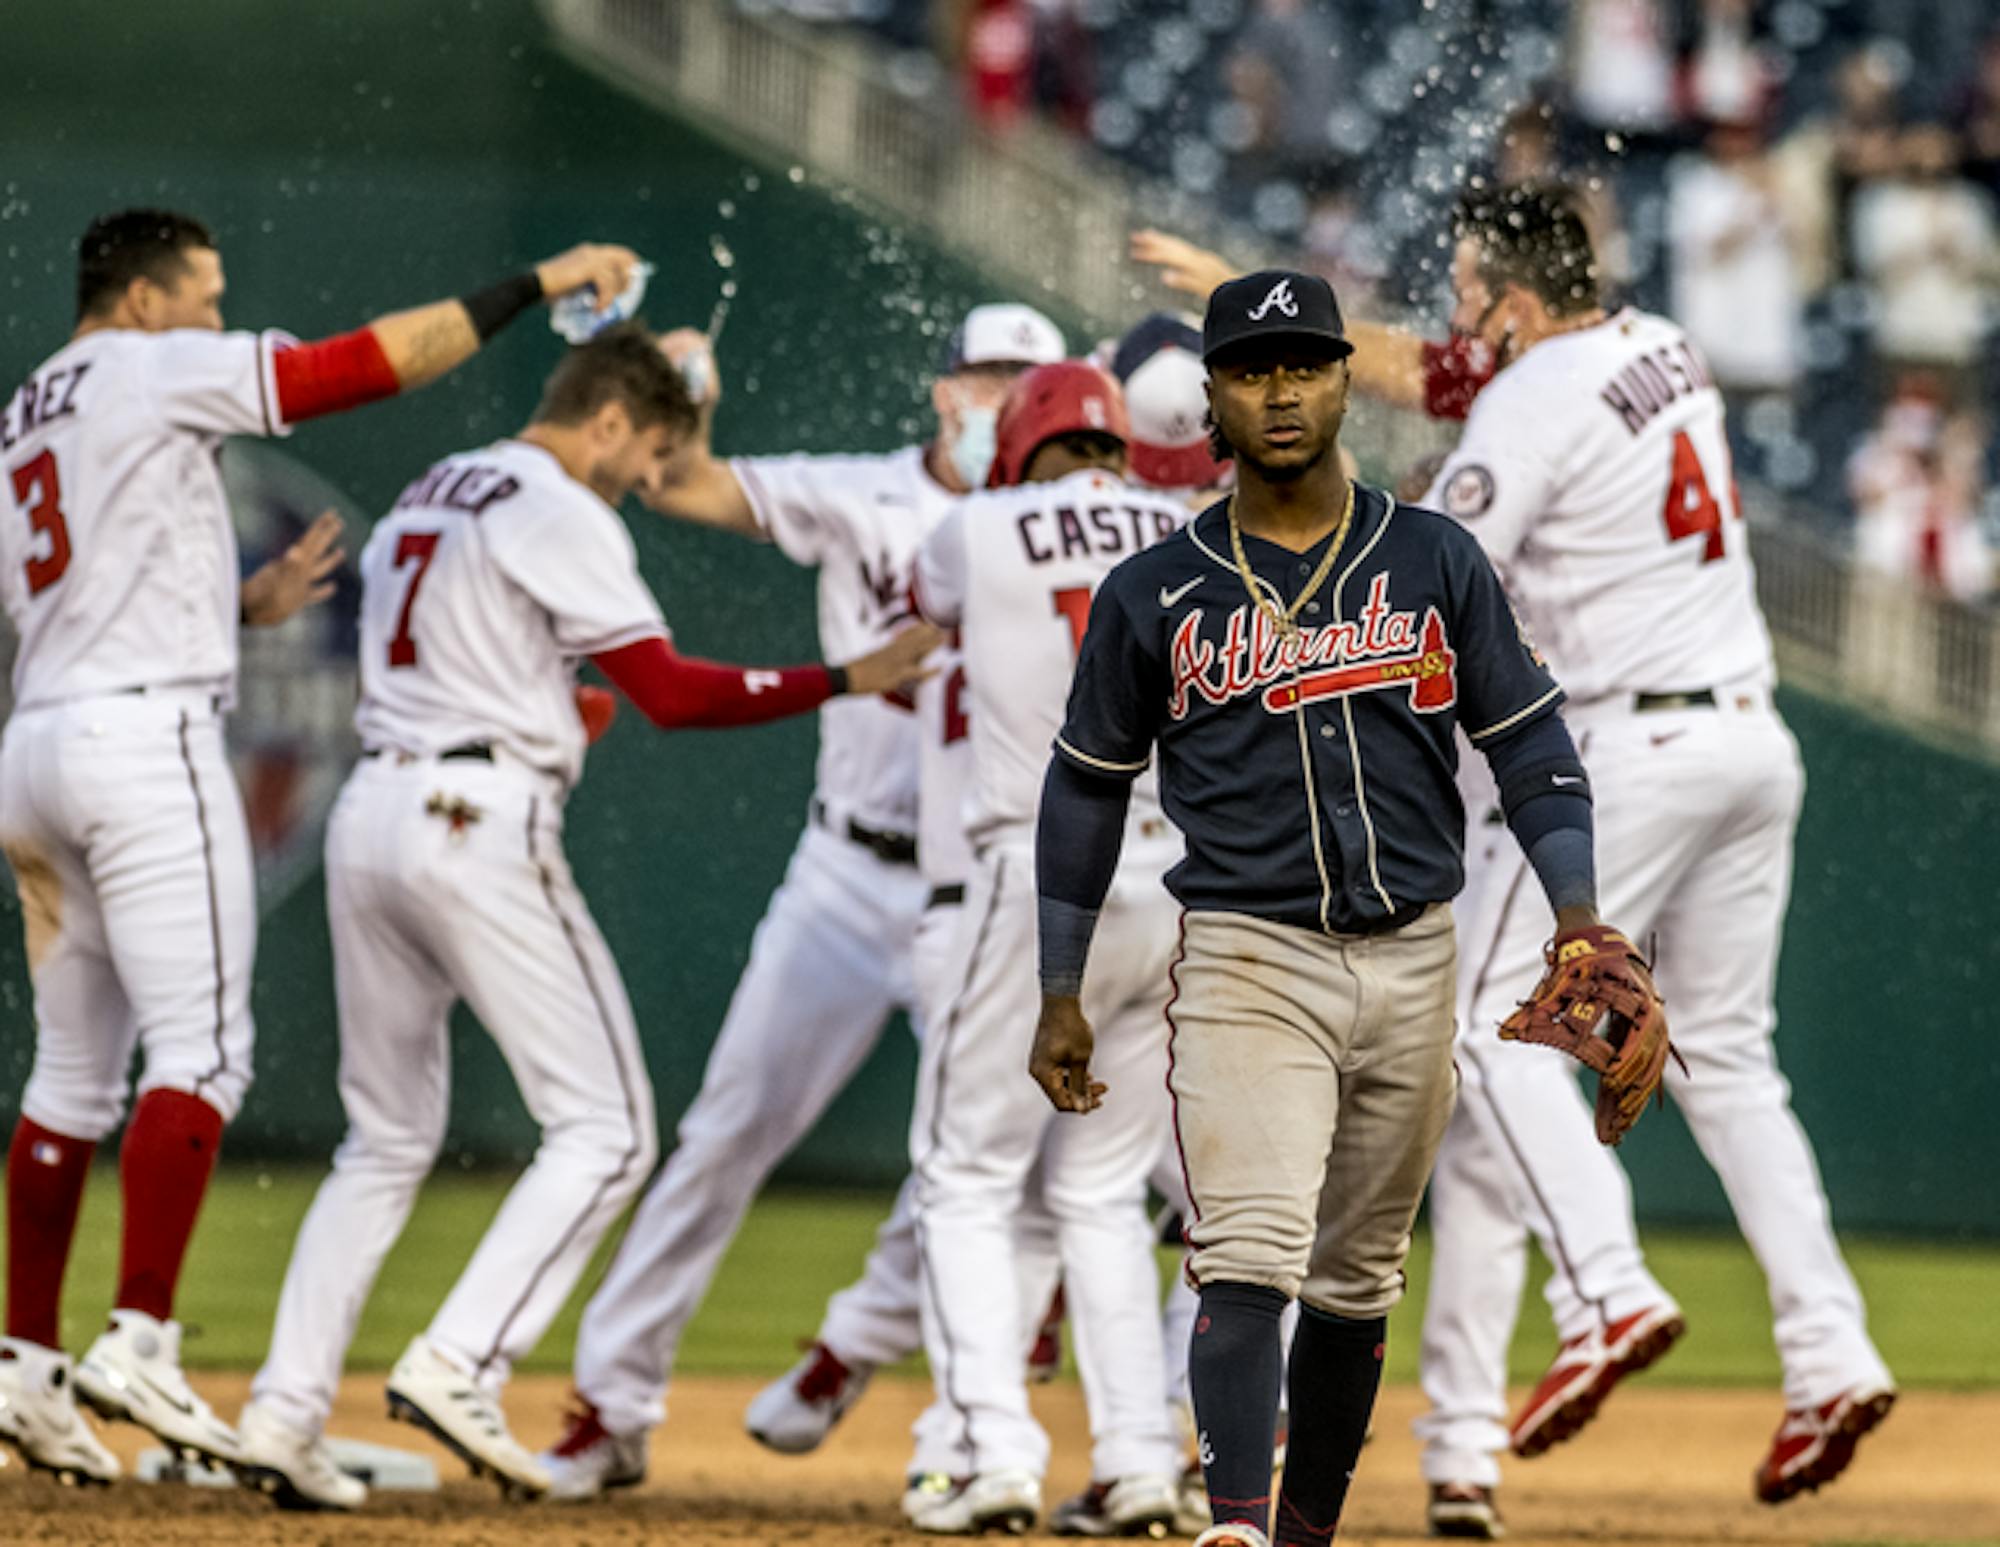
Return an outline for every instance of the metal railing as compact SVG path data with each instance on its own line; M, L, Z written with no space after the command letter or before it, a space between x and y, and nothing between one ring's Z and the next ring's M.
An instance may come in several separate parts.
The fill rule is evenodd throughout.
M1165 300L1152 275L1125 258L1126 233L1145 224L1177 229L1249 265L1271 258L1270 250L1170 187L1144 181L1066 133L1032 121L1000 136L974 125L945 91L905 91L875 47L858 37L741 11L729 0L539 0L560 44L581 63L781 166L802 165L817 179L848 189L983 271L1109 332ZM1855 569L1839 550L1777 516L1756 522L1752 536L1762 602L1788 676L1869 705L1912 725L1972 740L2000 753L2000 625L1994 616ZM1356 405L1356 424L1377 466L1405 468L1441 444L1439 430L1414 416Z

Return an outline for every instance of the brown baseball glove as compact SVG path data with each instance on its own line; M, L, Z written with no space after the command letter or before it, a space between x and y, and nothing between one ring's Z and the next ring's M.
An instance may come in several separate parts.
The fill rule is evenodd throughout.
M1646 961L1621 931L1598 925L1558 934L1544 950L1548 968L1532 996L1503 1023L1499 1033L1502 1039L1544 1044L1566 1052L1599 1074L1595 1132L1602 1143L1616 1146L1660 1090L1671 1047L1664 1007Z

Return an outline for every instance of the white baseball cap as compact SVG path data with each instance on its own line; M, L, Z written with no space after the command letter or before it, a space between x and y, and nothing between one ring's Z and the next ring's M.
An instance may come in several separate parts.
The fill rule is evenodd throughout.
M947 374L971 366L999 364L1033 365L1052 364L1066 357L1066 346L1062 333L1048 317L1032 307L1016 303L988 303L973 307L952 334L944 366Z
M1158 488L1208 488L1220 483L1225 469L1209 453L1206 420L1206 371L1197 352L1200 336L1181 319L1156 313L1130 331L1117 349L1113 371L1122 378L1131 430L1129 454L1132 473L1139 481Z

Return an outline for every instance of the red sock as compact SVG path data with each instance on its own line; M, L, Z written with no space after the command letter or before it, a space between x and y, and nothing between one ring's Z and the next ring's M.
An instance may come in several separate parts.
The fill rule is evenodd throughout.
M171 1089L154 1089L140 1099L128 1126L120 1156L123 1209L123 1232L117 1308L137 1310L163 1321L169 1319L182 1263L217 1156L223 1124L222 1115L198 1097Z
M52 1348L60 1347L59 1321L61 1290L95 1144L57 1134L22 1116L15 1129L6 1166L8 1254L6 1323L7 1335Z

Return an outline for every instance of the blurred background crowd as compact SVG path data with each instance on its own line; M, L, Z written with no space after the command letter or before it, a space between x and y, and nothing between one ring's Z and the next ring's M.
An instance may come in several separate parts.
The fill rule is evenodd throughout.
M1441 316L1448 255L1443 213L1465 185L1558 179L1575 188L1594 230L1614 298L1673 314L1701 344L1730 399L1739 471L1780 496L1784 510L1841 538L1860 564L1969 603L1992 605L2000 578L2000 458L1991 429L2000 401L2000 205L2000 8L1987 0L1171 0L740 0L743 5L870 31L915 90L955 79L973 115L998 134L1032 114L1057 124L1322 268L1352 311Z

